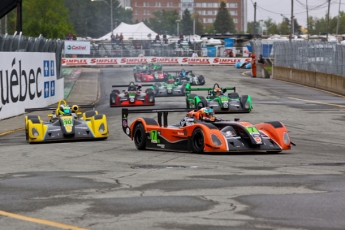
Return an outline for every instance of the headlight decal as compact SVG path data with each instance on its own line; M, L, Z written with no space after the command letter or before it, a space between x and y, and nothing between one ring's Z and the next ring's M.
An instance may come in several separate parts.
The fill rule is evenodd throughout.
M286 132L284 132L283 135L283 140L286 145L290 144L291 141L290 140L289 134Z
M102 133L106 130L105 129L104 123L102 123L99 128L99 132Z
M39 135L39 133L37 129L36 128L32 128L32 132L33 136L38 137Z
M217 146L221 146L222 144L221 140L216 136L218 135L212 134L211 135L211 139L214 145Z

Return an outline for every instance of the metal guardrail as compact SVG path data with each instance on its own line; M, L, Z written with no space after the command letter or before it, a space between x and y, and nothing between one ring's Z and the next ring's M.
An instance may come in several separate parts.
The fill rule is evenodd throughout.
M61 78L61 74L62 62L61 64L62 56L62 52L64 45L64 41L60 40L47 39L41 36L36 38L32 37L27 37L20 34L9 35L5 34L6 35L0 35L0 52L44 52L55 53L56 57L56 64L57 78Z
M258 56L258 54L269 53L265 58L274 58L274 65L304 70L320 72L345 76L345 46L335 42L325 42L303 41L273 41L257 40L255 41L251 41L251 45L254 53ZM271 50L264 50L265 47Z

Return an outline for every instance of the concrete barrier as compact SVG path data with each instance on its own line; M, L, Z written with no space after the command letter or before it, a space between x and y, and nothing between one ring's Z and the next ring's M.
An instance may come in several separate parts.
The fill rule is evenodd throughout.
M329 91L343 95L345 95L345 77L343 76L337 75L318 72L289 68L288 67L274 66L273 69L273 79L283 80L285 81L297 83L299 84L317 88Z
M256 72L257 70L256 77L265 78L270 78L270 74L269 73L261 63L257 63L256 65L257 67Z

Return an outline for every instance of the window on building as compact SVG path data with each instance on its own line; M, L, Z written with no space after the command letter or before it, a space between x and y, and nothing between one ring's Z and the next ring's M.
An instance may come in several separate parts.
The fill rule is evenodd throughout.
M210 8L213 6L213 3L207 3L207 7Z
M134 6L137 7L138 5L137 1L136 3L135 1Z
M236 23L238 23L238 19L237 18L233 18L233 22Z
M214 21L214 19L212 18L208 18L207 21L209 23L213 23Z
M149 6L150 8L150 2L149 2L146 4L148 8Z
M219 4L217 3L213 3L213 8L218 8L219 6Z
M135 10L134 13L134 15L138 15L138 10Z
M237 11L235 10L231 10L233 11L229 11L229 14L233 16L234 15L238 15Z
M212 10L208 10L207 13L207 15L213 15L213 11Z
M227 8L238 8L238 4L236 3L227 3Z
M202 7L206 8L207 7L207 3L202 3Z
M150 10L147 10L147 15L150 15Z
M146 7L146 2L143 2L143 7Z
M202 4L201 3L197 3L196 2L195 7L202 7Z
M146 10L143 10L143 15L146 15Z

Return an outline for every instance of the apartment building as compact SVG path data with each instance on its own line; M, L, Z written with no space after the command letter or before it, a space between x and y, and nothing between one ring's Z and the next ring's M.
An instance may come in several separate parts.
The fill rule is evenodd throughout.
M225 2L228 10L232 17L238 31L247 31L247 0L131 0L127 3L133 10L133 20L138 19L139 22L149 18L154 17L152 13L158 10L175 10L179 12L181 18L184 11L187 9L192 13L194 12L198 13L201 19L203 24L206 26L214 23L218 10L221 1Z

